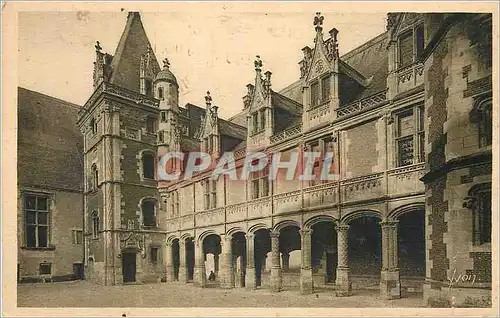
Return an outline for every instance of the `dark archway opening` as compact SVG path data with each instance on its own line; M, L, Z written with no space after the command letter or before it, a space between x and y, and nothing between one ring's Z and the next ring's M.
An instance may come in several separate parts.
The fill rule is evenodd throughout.
M336 276L336 271L338 259L337 252L337 236L333 222L323 221L325 222L319 222L312 226L313 231L311 240L312 242L312 264L314 272L319 272L325 274L325 282L335 282Z
M193 238L190 238L186 240L186 260L187 280L189 281L193 281L194 277L195 254L195 248Z
M256 286L262 286L262 278L263 274L267 271L266 265L266 261L267 255L271 250L271 240L269 230L265 229L260 229L254 232L254 251L255 259L256 281Z
M232 240L232 249L233 255L232 259L234 279L236 287L245 287L246 263L246 238L245 233L241 232L233 233Z
M350 270L353 275L367 275L380 277L381 265L382 265L381 254L381 232L380 219L373 216L362 216L351 221L349 225L348 243L349 251L349 258L348 256Z
M173 279L176 281L180 280L179 279L179 269L180 265L179 248L179 239L175 239L172 243L172 255L173 275Z
M417 209L404 214L399 217L398 241L399 267L401 276L425 277L426 258L425 253L425 209Z

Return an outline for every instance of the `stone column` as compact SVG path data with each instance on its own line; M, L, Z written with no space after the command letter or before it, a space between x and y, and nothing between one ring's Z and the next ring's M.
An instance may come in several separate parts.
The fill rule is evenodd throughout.
M186 254L186 241L181 239L179 241L179 268L178 279L180 283L186 284L187 283L187 279L188 271L187 273Z
M300 231L301 237L301 264L300 287L300 294L309 294L313 292L313 276L311 262L312 264L311 257L311 238L312 230L308 229Z
M401 297L401 290L400 277L398 265L398 232L397 234L398 221L387 220L380 223L382 231L382 265L380 287L381 296L385 299L397 299Z
M203 249L203 242L196 242L195 251L195 258L194 277L194 281L195 285L202 288L206 287L206 280L205 259L205 255Z
M173 262L172 247L172 243L167 243L166 246L165 258L166 268L166 282L170 282L174 281L174 273Z
M337 296L349 296L351 293L351 282L349 269L348 262L348 233L349 225L341 224L336 227L337 233L337 240L338 260L336 278L336 292Z
M281 256L282 258L282 264L283 272L288 271L289 269L289 262L290 254L285 252L283 252Z
M224 235L221 238L222 255L221 274L220 279L221 277L221 288L234 288L234 276L232 246L232 237Z
M250 290L256 289L256 275L255 260L254 245L255 243L254 234L246 234L246 244L247 250L246 248L247 257L246 264L245 287Z
M270 235L271 237L271 246L272 264L270 282L270 286L271 292L281 292L282 282L280 261L279 242L279 237L280 233L272 231Z
M218 277L219 269L219 254L214 254L214 272L216 276L217 277Z

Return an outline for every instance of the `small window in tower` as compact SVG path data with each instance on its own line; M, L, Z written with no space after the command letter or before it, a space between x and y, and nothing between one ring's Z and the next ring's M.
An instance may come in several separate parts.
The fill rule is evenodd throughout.
M159 87L158 90L158 98L162 100L164 99L164 92L162 87Z
M149 153L144 153L142 156L143 176L143 178L148 179L154 179L154 158L153 154Z
M154 134L156 133L156 120L154 118L150 117L148 117L146 121L146 127L147 133Z
M166 111L161 111L161 122L163 123L167 122L167 118L166 118L167 116Z
M93 117L90 122L90 128L93 135L97 133L97 124L95 119Z
M158 252L159 248L155 246L153 248L152 246L150 251L151 255L151 262L153 263L157 263L158 261Z

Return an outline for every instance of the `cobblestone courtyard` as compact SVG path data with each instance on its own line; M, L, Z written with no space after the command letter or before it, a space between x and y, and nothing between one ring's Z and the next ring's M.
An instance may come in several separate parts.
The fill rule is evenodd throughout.
M168 284L164 283L160 284L129 285L115 286L98 286L85 281L37 284L24 284L18 285L18 307L25 307L181 307L261 307L265 308L276 307L397 307L422 307L421 294L414 294L407 298L389 301L380 299L378 290L357 290L351 297L335 297L332 290L322 290L310 295L300 295L298 290L287 290L273 295L266 289L251 291L240 289L226 290L217 288L213 286L203 289L198 288L192 285Z

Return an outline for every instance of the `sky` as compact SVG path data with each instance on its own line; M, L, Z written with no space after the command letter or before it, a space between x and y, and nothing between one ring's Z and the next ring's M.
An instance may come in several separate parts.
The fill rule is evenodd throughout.
M140 12L144 27L160 64L167 56L180 86L179 102L181 106L190 103L203 106L205 93L209 90L222 118L228 118L243 109L242 97L246 94L246 84L254 82L255 72L252 64L257 54L263 61L263 71L272 71L272 87L276 92L299 79L300 72L298 63L302 57L302 48L307 45L312 47L315 34L313 23L315 13L311 8L311 12L228 12L216 13L199 10L172 12ZM83 105L92 92L93 63L95 59L94 45L98 39L104 51L113 55L124 28L127 16L127 11L110 12L61 11L57 12L19 12L18 72L20 86L78 104ZM345 13L325 12L323 28L326 40L329 29L337 28L340 54L344 54L385 31L386 13Z

